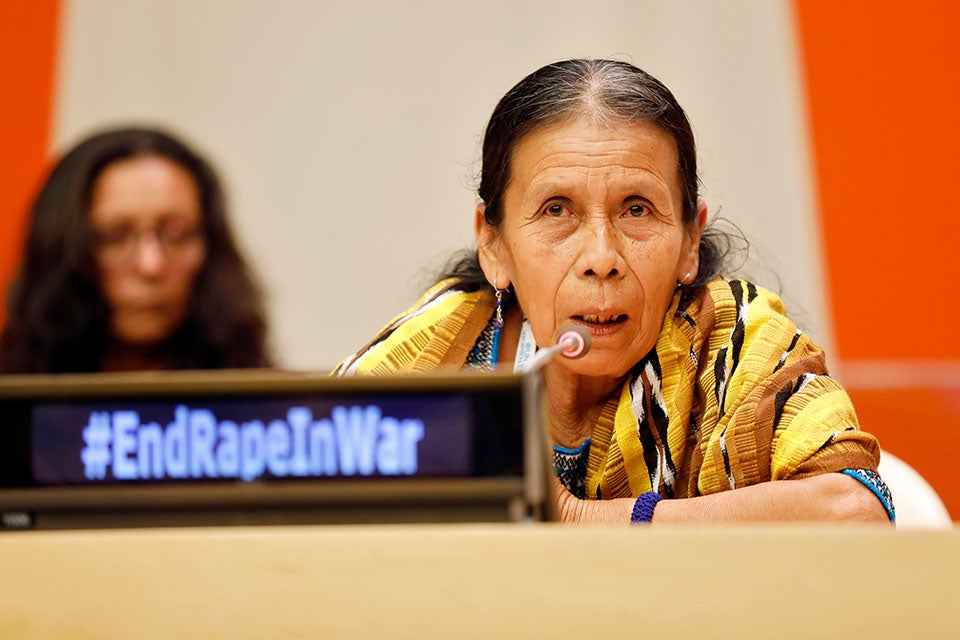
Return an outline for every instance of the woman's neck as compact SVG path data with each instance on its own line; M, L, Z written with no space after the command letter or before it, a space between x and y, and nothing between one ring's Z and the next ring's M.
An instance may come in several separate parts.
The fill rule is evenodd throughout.
M543 369L547 400L547 409L551 427L551 433L555 443L565 447L573 448L578 446L591 436L592 431L600 412L611 395L618 392L622 385L623 378L603 377L588 377L570 373L561 363L551 362Z
M106 350L101 359L101 370L109 372L140 371L165 370L170 369L170 362L162 345L147 347L135 346L117 343L112 343Z
M547 409L554 443L574 449L589 438L598 417L609 397L620 389L624 378L600 377L591 377L574 374L557 361L546 364L543 370L547 400ZM512 304L506 310L504 327L500 342L499 360L504 367L514 362L521 330L523 315L518 305Z

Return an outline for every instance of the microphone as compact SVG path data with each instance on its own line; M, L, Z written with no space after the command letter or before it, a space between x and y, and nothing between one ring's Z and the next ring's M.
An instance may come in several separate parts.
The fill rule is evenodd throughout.
M567 346L561 351L561 355L569 359L579 359L586 355L590 348L591 344L591 338L589 332L585 329L577 325L569 325L562 330L557 340L557 345L565 344Z
M541 368L558 353L569 359L579 359L586 355L591 345L590 335L585 328L575 325L568 325L561 330L554 345L543 349L537 352L523 369L523 373L533 372Z

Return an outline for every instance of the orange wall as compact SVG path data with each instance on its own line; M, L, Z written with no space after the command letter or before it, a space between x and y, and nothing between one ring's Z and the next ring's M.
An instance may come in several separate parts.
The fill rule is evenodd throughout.
M820 212L837 349L835 356L839 361L866 360L960 363L960 272L956 255L960 232L960 215L957 211L960 137L960 87L956 65L960 64L960 5L953 0L919 0L906 5L868 0L794 0L801 37L820 201ZM960 383L945 381L934 388L905 378L894 389L857 388L856 380L847 382L863 427L879 436L882 445L917 468L937 489L954 518L960 518L960 484L951 472L960 460Z
M797 0L804 51L824 236L839 357L846 359L960 359L960 336L935 333L921 342L905 340L905 333L915 326L959 326L960 298L942 294L960 291L955 246L960 237L958 177L960 162L960 3L950 0L910 2L908 6L871 0Z
M3 131L0 147L0 264L0 291L5 292L19 260L27 207L46 169L51 122L59 0L19 0L0 3L0 97L0 121ZM0 304L0 323L2 323L4 306Z

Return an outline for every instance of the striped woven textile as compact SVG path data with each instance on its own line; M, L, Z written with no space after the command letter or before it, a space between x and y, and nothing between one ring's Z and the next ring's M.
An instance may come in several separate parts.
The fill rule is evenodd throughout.
M860 430L849 396L827 372L823 352L788 318L779 297L746 281L718 278L704 287L678 289L668 310L655 348L633 367L618 393L611 395L596 420L587 464L586 497L600 499L636 496L654 490L669 498L705 495L772 480L794 479L852 468L876 471L880 449L874 436ZM491 291L464 292L457 289L457 281L448 280L435 285L409 310L396 318L369 344L339 365L333 375L382 375L461 368L490 319L496 305Z

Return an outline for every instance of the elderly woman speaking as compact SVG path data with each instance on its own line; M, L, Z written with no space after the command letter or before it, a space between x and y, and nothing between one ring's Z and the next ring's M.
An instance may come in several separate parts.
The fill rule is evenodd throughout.
M685 113L665 85L631 64L606 60L570 60L545 66L523 79L500 100L486 128L475 228L478 250L459 262L408 311L389 324L369 345L337 367L340 375L376 375L430 371L451 366L467 370L524 369L537 349L554 345L562 329L573 324L590 334L592 346L583 359L553 358L543 370L557 477L558 512L565 522L706 522L804 520L886 521L894 517L889 492L876 472L880 448L872 436L860 430L848 396L828 374L823 352L788 318L778 297L748 282L721 277L723 253L715 235L705 231L707 207L698 197L694 137Z

